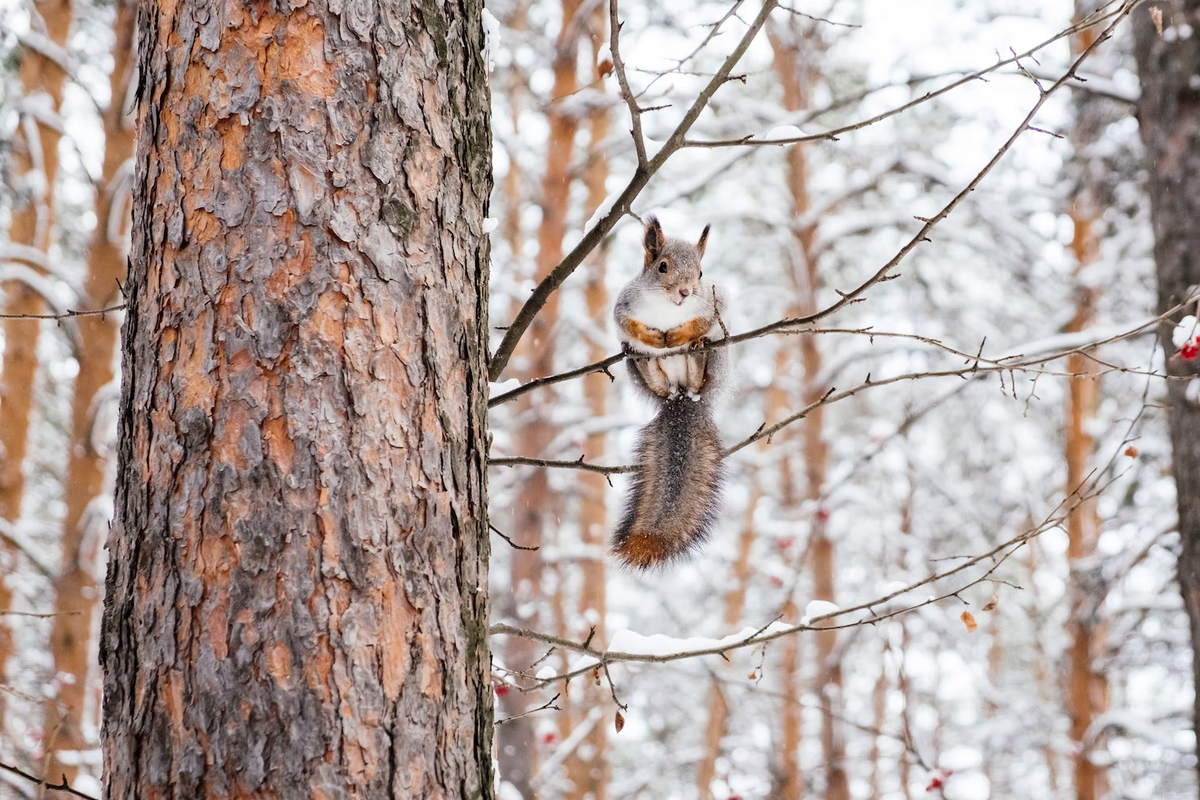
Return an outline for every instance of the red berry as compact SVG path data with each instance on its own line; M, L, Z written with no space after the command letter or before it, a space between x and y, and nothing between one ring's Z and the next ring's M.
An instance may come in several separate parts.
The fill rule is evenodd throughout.
M827 508L822 508L817 511L816 515L819 522L823 523L828 521L830 517L830 512Z
M932 778L929 784L926 788L925 792L931 792L937 789L940 789L943 785L943 781L941 777L936 776Z
M780 550L786 550L790 548L793 543L793 539L789 537L784 537L779 539L777 543Z
M1183 359L1187 361L1191 361L1196 360L1199 355L1200 357L1200 344L1195 339L1184 344L1180 350L1180 354Z
M542 734L541 739L542 744L547 745L553 744L556 741L557 737L556 733L552 732L546 732Z
M494 690L497 696L502 697L507 695L510 690L508 686L503 684L497 684L494 686Z

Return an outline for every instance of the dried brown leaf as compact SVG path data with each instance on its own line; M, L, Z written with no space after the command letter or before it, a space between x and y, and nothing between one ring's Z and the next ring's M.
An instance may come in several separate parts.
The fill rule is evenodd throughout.
M1163 34L1163 17L1161 8L1151 6L1148 10L1156 29L1157 34L1160 38Z
M1131 458L1138 458L1139 452L1137 448L1131 445L1125 449L1124 454L1125 455Z
M971 612L963 611L960 618L967 628L968 633L973 633L977 628L977 624Z
M984 611L992 611L997 607L999 598L998 599L998 595L994 594L987 603L982 609Z
M616 733L620 733L623 729L625 722L624 718L620 711L618 710L615 715L615 721L614 719Z

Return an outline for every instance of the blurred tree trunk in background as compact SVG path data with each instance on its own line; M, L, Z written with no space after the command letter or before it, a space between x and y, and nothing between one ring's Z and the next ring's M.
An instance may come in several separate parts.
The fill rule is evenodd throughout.
M480 0L418 6L395 16L332 11L321 1L302 6L142 3L138 38L141 77L132 253L127 295L116 517L112 532L103 631L105 796L111 800L158 798L491 798L491 685L487 679L486 348L488 253L483 228L491 185L489 99Z
M755 538L754 515L759 502L764 497L755 472L746 476L751 485L745 518L738 540L737 554L728 583L729 587L724 599L723 632L737 631L743 615L748 582L751 574L750 556ZM718 667L710 683L707 703L708 717L704 739L704 753L697 769L697 788L701 800L713 800L712 783L714 779L716 762L722 753L722 743L728 727L730 710L721 678L736 673L722 665ZM785 746L783 754L785 760L790 753L794 762L794 752ZM784 643L785 648L800 637L789 637Z
M817 407L804 420L801 427L805 480L804 500L813 508L809 548L812 561L814 599L836 603L836 567L834 543L826 536L828 511L820 505L828 466L828 449L824 439L823 408ZM822 709L822 746L825 769L824 797L828 800L849 800L841 719L842 671L836 651L836 631L816 633L816 686ZM796 15L790 15L784 23L768 27L776 71L783 89L783 108L791 113L807 108L818 76L817 62L822 46L811 22L802 23ZM816 221L808 218L811 208L807 180L807 164L802 144L787 148L788 184L791 196L795 243L792 250L792 276L796 291L795 313L806 316L817 312L818 266L814 248ZM803 372L800 403L804 407L820 399L827 390L821 380L822 359L816 336L796 336Z
M96 574L107 529L107 514L92 502L108 497L105 484L107 454L96 447L106 432L98 430L95 403L101 390L112 381L119 320L118 315L77 317L80 334L79 367L74 386L72 429L65 489L66 512L61 539L62 555L61 573L57 582L50 645L57 676L67 676L57 697L46 704L46 729L57 729L53 751L47 755L46 775L74 780L78 772L78 759L60 761L55 753L95 748L95 741L85 741L81 727L95 723L83 717L91 682L93 624L98 600ZM134 54L136 5L132 0L119 0L114 23L113 71L110 77L111 101L103 116L105 143L102 178L96 189L95 207L97 222L88 254L87 296L82 299L84 309L101 309L120 302L119 286L125 275L129 207L126 176L133 150L134 122L129 104L129 89L135 70Z
M66 74L59 62L28 45L23 52L19 72L25 110L13 135L13 170L18 185L8 237L13 244L49 254L54 213L54 189L59 166L58 147L61 136L58 117ZM6 318L3 325L4 347L0 386L0 518L11 525L20 519L24 484L24 463L38 362L38 344L41 322ZM63 52L74 14L71 0L45 0L30 4L32 36L43 37L46 47ZM11 609L13 593L5 578L14 571L18 558L16 548L5 539L0 545L0 681L4 681L13 651L11 628L5 613ZM45 309L42 295L26 283L15 281L8 283L3 307L6 314L39 314ZM0 730L3 730L5 698L0 693Z
M1200 72L1200 35L1180 33L1181 26L1200 31L1200 0L1162 0L1134 12L1135 50L1141 85L1138 118L1145 149L1158 281L1159 314L1193 296L1200 284L1200 88L1194 84ZM1181 312L1159 326L1160 342L1166 354L1167 371L1174 379L1167 382L1168 413L1174 475L1177 487L1178 527L1182 545L1178 566L1178 579L1190 623L1194 685L1200 688L1200 391L1200 360L1183 361L1172 341L1172 329ZM1194 726L1200 732L1200 691L1194 692ZM1162 14L1159 28L1151 12ZM1171 30L1175 35L1163 36L1161 30ZM1197 314L1196 306L1185 313Z
M582 573L579 602L574 617L582 621L581 629L568 632L571 638L586 639L594 629L593 643L606 643L606 547L608 532L606 493L608 482L604 475L586 472L580 475L581 507L580 527L583 550L579 563ZM578 725L590 725L590 729L566 760L565 765L570 788L566 796L572 800L607 800L608 770L606 758L607 726L601 717L589 715L602 713L608 696L595 682L587 679L578 682L570 697L564 699L564 739ZM596 97L588 116L589 144L584 176L587 192L585 217L590 217L605 200L609 165L605 149L610 129L610 112L604 92L604 76L612 67L602 68L598 58L608 36L608 5L599 2L586 20L593 66L591 80ZM584 289L589 319L603 332L611 309L606 284L607 242L602 242L586 261L587 274ZM607 413L607 397L611 382L605 373L594 373L583 379L588 418L600 422ZM589 462L604 462L608 431L600 430L587 434L583 452ZM590 341L587 360L592 363L608 356L607 342L596 337Z
M554 81L547 113L549 129L545 172L543 178L535 281L542 281L562 258L571 177L570 166L579 119L560 102L576 92L579 29L574 20L581 0L562 0L562 26L555 46ZM500 777L528 800L535 796L530 782L536 770L535 720L528 716L510 721L497 730ZM523 547L541 547L548 520L555 518L557 498L550 491L546 469L532 469L521 485L515 502L513 538ZM540 551L514 550L511 556L511 584L516 622L522 627L537 629L539 607L543 600L543 559ZM558 293L553 294L534 320L517 351L519 365L525 366L524 381L554 372L554 331L558 318ZM555 433L550 417L557 393L553 389L521 397L517 409L523 425L514 439L526 454L545 456ZM505 642L503 663L509 670L525 670L543 654L539 643L520 637L509 637ZM515 717L530 708L530 694L520 691L507 693L503 699L504 717Z
M1096 800L1106 794L1105 772L1091 761L1085 739L1093 720L1105 711L1107 703L1107 681L1093 666L1104 646L1101 612L1105 595L1095 549L1101 529L1096 497L1083 499L1083 492L1072 501L1082 500L1067 515L1070 619L1068 623L1071 639L1066 700L1073 745L1074 781L1077 800ZM1082 331L1093 324L1099 292L1094 281L1088 281L1087 268L1099 258L1102 205L1098 199L1100 177L1092 169L1094 154L1088 151L1102 135L1101 99L1082 90L1073 96L1074 119L1068 138L1074 153L1069 167L1075 171L1073 190L1069 197L1067 210L1074 227L1070 247L1074 262L1074 314L1064 330L1068 332ZM1079 491L1091 473L1095 443L1091 432L1099 405L1099 377L1093 359L1079 352L1068 357L1068 404L1066 416L1065 454L1067 470L1066 495ZM1072 57L1077 59L1094 41L1100 31L1091 28L1069 38ZM1094 10L1093 0L1075 0L1076 23Z

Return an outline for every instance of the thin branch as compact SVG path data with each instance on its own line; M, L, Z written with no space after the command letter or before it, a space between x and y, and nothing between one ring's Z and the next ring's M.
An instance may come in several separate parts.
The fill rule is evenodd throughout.
M65 773L60 784L52 784L36 777L14 766L0 762L0 768L46 789L65 792L76 797L86 800L99 800L99 799L87 794L78 791L69 786Z
M1076 70L1100 43L1110 38L1116 25L1143 0L1128 0L1119 10L1090 23L1080 23L1023 55L1027 55L1067 35L1108 19L1113 21L1075 60L1068 71L1040 94L1038 100L1008 139L968 184L933 217L922 218L924 225L892 258L863 283L848 292L840 292L837 301L811 315L789 319L785 318L748 332L705 344L705 349L729 346L774 332L813 323L830 316L860 299L867 290L876 284L891 279L890 274L919 243L928 240L928 234L973 192L1025 131L1032 129L1031 122L1051 95L1073 77ZM560 265L541 283L509 329L491 365L490 380L497 380L523 331L548 297L574 269L577 263L570 264L557 282L547 288L541 301L533 305L538 295L568 263L585 242L611 218L621 203L620 197L611 211L584 238ZM488 407L499 405L534 389L609 368L625 358L622 353L587 366L558 375L542 378L491 399ZM687 117L650 164L655 172L674 141L688 121ZM927 94L928 98L1012 61L1011 60L967 77L938 92ZM527 312L528 318L516 333L518 323ZM621 198L630 193L631 181ZM511 346L506 353L505 343L511 339ZM733 67L728 59L722 69ZM805 141L816 137L805 137L794 141ZM749 44L744 37L742 44Z
M537 546L522 546L517 544L508 536L491 523L489 522L488 524L491 531L495 533L505 540L509 545L515 549L525 551L537 551L541 548Z
M631 117L631 133L633 140L639 169L647 169L648 162L641 122L642 109L633 94L628 81L624 62L620 52L620 32L622 25L618 16L618 0L609 0L610 38L610 49L614 70L617 76L621 95L629 109Z
M650 180L674 153L684 146L686 135L718 89L726 82L728 77L778 4L778 0L765 0L762 9L734 49L699 95L657 154L643 166L639 164L629 182L608 211L587 232L570 252L537 286L508 328L489 365L489 381L496 382L504 371L519 341L551 294L558 289L602 239L630 209L633 201Z
M781 5L780 9L799 17L811 20L811 21L824 23L832 26L848 28L861 28L862 26L858 24L844 23L835 21L805 13L793 8Z
M0 314L0 319L58 320L63 320L71 318L89 316L102 316L109 313L125 310L127 306L123 303L105 308L90 310L78 310L72 309L56 314Z
M623 474L636 471L637 467L630 465L622 465L606 466L587 463L582 458L572 461L543 459L527 457L504 457L489 459L489 466L525 466L566 469L573 469L606 475Z
M617 662L663 663L709 655L723 655L734 650L760 645L798 632L849 629L877 623L960 595L969 588L993 580L992 575L1018 550L1030 540L1051 529L1060 526L1077 507L1103 492L1116 478L1100 486L1093 481L1106 471L1102 469L1092 472L1078 488L1062 499L1038 526L1022 532L985 552L966 558L958 565L932 574L879 598L815 617L801 624L773 628L769 625L738 641L690 651L661 654L631 653L599 650L586 643L579 643L548 634L500 623L490 626L489 635L518 636L589 656L596 660L562 674L539 680L542 686L570 679ZM921 602L893 607L881 612L874 610L912 591L963 572L988 560L992 562L988 568L964 584L930 597ZM845 615L865 611L870 615L850 622L828 625L820 624ZM1091 491L1085 494L1082 489L1090 482L1094 482Z
M684 146L691 148L752 147L765 146L789 146L793 144L826 140L834 141L841 135L856 131L892 117L1005 67L1016 63L1018 58L1026 58L1064 38L1071 36L1116 17L1118 22L1144 0L1129 0L1118 9L1104 14L1097 12L1012 58L1003 59L988 67L972 72L943 87L868 119L818 134L767 140L755 139L753 133L736 139L718 140L688 140ZM1073 77L1074 69L1093 47L1094 43L1072 66L1065 77ZM1048 92L1053 91L1064 78L1060 78ZM1097 41L1106 37L1103 33ZM1111 32L1112 26L1104 32Z
M557 692L553 697L544 704L536 708L501 719L496 720L494 724L497 726L541 711L551 709L561 711L560 707L554 704L561 695Z

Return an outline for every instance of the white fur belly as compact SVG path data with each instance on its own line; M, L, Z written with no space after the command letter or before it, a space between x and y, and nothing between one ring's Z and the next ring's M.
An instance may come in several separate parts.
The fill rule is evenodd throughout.
M680 306L673 303L664 291L650 291L644 293L632 314L633 318L645 325L665 331L679 326L692 320L709 314L710 303L704 298L695 295L688 297Z
M687 384L687 369L688 357L684 355L662 357L658 361L670 384L672 391Z

